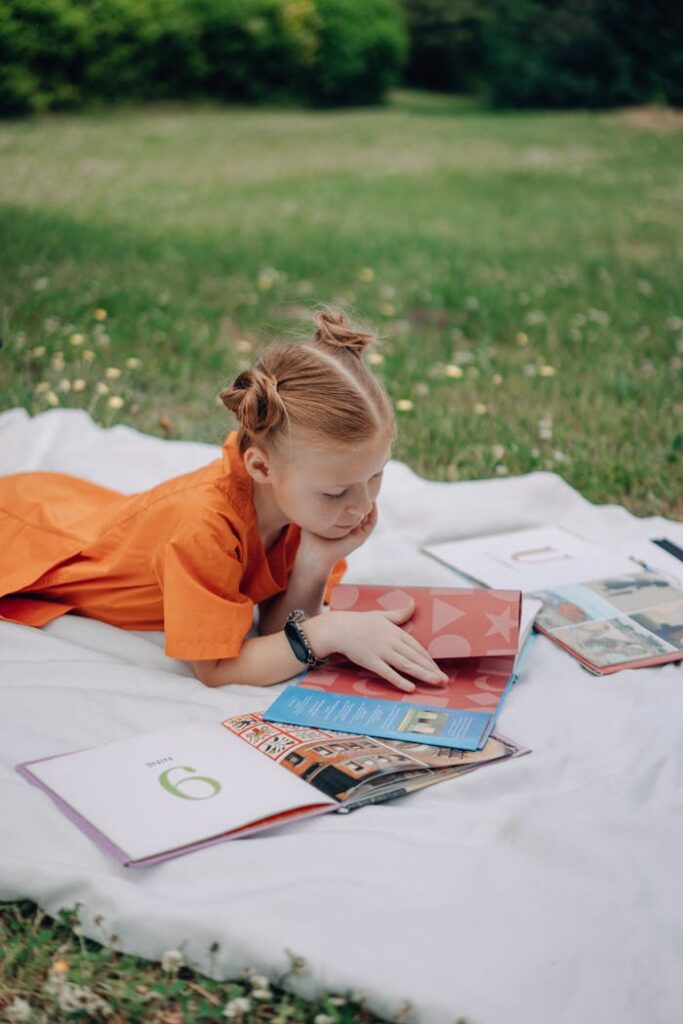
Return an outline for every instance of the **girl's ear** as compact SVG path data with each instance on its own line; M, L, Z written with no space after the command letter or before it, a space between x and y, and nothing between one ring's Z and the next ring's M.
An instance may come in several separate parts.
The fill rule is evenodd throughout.
M256 445L252 445L244 452L244 464L247 471L254 481L261 483L272 483L271 459L268 453L262 448Z

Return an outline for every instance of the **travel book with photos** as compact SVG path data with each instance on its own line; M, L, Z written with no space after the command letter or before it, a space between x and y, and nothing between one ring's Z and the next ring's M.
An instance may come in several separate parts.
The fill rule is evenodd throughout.
M331 592L330 610L365 611L405 606L408 595L416 600L413 616L401 626L423 646L448 676L448 681L436 686L412 679L417 689L405 693L377 674L354 664L339 654L331 656L324 664L308 671L298 682L287 687L263 714L266 721L348 731L388 739L398 739L479 751L490 735L500 707L516 677L522 604L520 591L461 588L337 584ZM540 605L531 601L526 626L530 630L531 618Z
M627 555L628 545L617 552L595 545L559 528L541 528L428 546L424 550L458 571L494 587L514 579L520 588L543 603L534 626L582 663L592 673L603 675L626 669L652 666L683 659L683 589L677 576L660 567L664 564L661 548L643 543L631 545L638 562ZM652 549L652 568L646 562Z
M492 736L481 751L473 752L402 742L384 742L368 737L315 729L275 726L264 721L261 712L228 717L223 722L190 722L149 732L93 748L19 764L15 770L50 796L59 809L106 852L125 866L148 866L221 841L246 837L303 818L332 811L346 812L399 797L482 767L530 752L502 736Z

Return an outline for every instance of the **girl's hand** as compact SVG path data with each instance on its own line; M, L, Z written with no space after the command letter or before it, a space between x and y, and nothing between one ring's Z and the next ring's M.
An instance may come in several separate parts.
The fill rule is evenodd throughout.
M370 535L377 523L378 516L376 503L373 503L371 510L356 528L344 536L338 539L330 539L322 538L306 530L301 530L301 536L296 558L298 564L304 563L310 566L313 571L319 571L321 567L329 570L340 560L362 545Z
M414 683L400 673L405 672L422 682L435 685L443 684L448 679L424 648L398 624L407 621L414 612L415 605L412 599L409 604L397 609L357 612L332 611L310 619L304 624L313 649L320 658L334 652L339 652L356 664L377 674L401 690L411 692L416 688Z

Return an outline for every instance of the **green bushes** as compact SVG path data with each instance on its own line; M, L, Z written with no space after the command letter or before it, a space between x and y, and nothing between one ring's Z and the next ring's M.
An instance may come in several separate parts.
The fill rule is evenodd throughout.
M673 3L662 2L642 3L637 0L510 0L493 0L486 13L484 28L488 85L494 106L596 107L639 102L666 101L675 104L683 102L683 60L681 56L681 40L683 36L683 8Z
M403 0L410 29L409 79L415 84L438 88L483 91L494 107L592 107L641 102L665 102L683 105L683 6L673 0L556 0Z
M302 101L322 105L378 102L386 88L398 77L407 46L404 18L397 0L0 0L0 114L9 115L80 106L99 101L205 96L225 99Z
M469 90L474 86L482 70L483 50L482 32L483 8L479 0L404 0L410 40L406 77L409 83L433 89L449 91Z

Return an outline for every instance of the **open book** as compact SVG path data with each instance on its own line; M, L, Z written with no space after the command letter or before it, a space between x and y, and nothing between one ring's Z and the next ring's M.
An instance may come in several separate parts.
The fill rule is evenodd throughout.
M473 753L406 743L387 743L366 737L314 729L280 728L264 722L261 713L249 713L216 722L193 722L157 730L101 746L24 763L15 769L26 779L43 789L63 812L96 843L125 866L146 866L225 840L243 837L305 817L333 811L351 811L365 804L387 801L486 765L530 752L501 736L491 737L483 750Z
M616 552L596 545L560 528L540 528L427 546L424 550L459 572L495 587L514 581L526 594L543 602L535 624L537 629L579 660L591 672L602 675L628 668L639 668L683 659L683 589L672 571L682 564L664 552L679 549L670 542L631 544ZM656 545L667 544L665 551ZM634 558L647 559L637 563Z
M521 592L475 588L403 587L339 584L331 592L330 610L364 611L404 606L408 595L417 603L412 618L401 626L423 646L449 676L445 683L435 686L414 679L416 690L404 693L378 675L352 663L340 655L331 656L323 665L308 671L301 681L286 688L263 715L267 721L357 732L371 736L473 750L481 749L488 739L500 707L516 677L516 662L520 641ZM530 606L525 628L530 629L532 613L541 607L538 603Z

